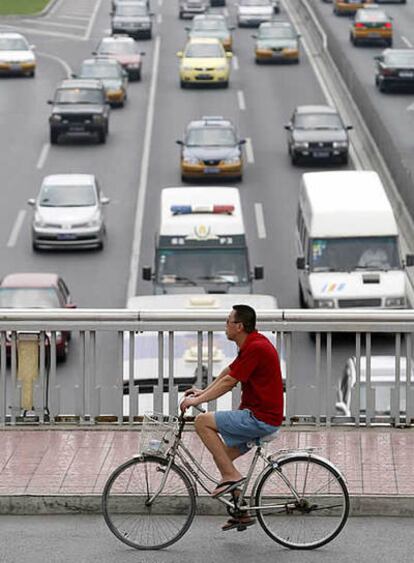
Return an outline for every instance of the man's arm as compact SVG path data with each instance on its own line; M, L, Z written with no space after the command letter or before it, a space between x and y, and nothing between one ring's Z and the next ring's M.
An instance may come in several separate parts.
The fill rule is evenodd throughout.
M225 375L224 370L215 381L215 386L211 385L199 394L196 396L187 396L181 404L181 410L185 410L191 406L196 406L202 403L214 400L220 397L232 389L238 382L238 380L234 378L227 373Z
M230 367L225 367L220 374L203 390L202 390L194 388L189 389L185 392L185 396L192 395L194 396L198 396L203 393L214 388L224 377L230 373Z

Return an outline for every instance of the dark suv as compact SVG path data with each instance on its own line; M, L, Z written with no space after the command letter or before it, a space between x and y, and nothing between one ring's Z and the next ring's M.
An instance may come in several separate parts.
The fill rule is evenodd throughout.
M50 128L50 144L57 144L60 134L96 134L100 143L105 143L108 132L110 107L106 102L104 86L101 81L92 79L72 80L68 79L62 82L57 89L53 100L47 102L52 105L52 112L49 118Z

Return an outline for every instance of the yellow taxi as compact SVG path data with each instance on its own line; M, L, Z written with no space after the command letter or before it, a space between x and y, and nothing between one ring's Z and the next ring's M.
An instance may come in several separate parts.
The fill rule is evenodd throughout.
M232 56L232 52L226 52L220 40L216 38L195 38L188 41L183 51L178 51L177 56L181 59L179 71L180 79L180 85L183 89L188 85L206 84L213 85L221 85L228 88L230 73L230 60Z
M393 42L393 27L391 19L382 9L375 8L372 6L357 11L350 32L350 41L355 46L364 43L385 43L387 47L391 47Z
M374 0L334 0L334 5L333 10L334 14L338 16L345 15L354 15L358 9L363 8L366 4L370 4L374 3Z

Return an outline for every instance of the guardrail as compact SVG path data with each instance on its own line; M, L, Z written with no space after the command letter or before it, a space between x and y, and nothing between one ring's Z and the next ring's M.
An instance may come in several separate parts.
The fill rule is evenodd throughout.
M2 310L0 317L0 424L37 423L59 423L94 424L102 422L129 423L140 422L144 410L176 412L179 393L192 384L201 385L209 382L235 357L236 347L225 338L223 328L228 311L150 311L84 309L64 312L53 310ZM300 423L366 425L377 423L411 426L414 418L414 386L412 370L412 335L414 331L414 311L346 310L327 311L286 309L261 312L258 316L258 328L269 336L278 349L281 357L286 391L285 425ZM56 344L64 332L72 334L67 364L57 363ZM393 360L375 357L373 343L381 334L387 348L391 348ZM234 389L231 401L225 402L225 408L237 408L239 391ZM218 400L208 408L224 408ZM306 347L307 355L303 361L299 361ZM338 354L336 343L342 344ZM313 357L310 362L309 349Z

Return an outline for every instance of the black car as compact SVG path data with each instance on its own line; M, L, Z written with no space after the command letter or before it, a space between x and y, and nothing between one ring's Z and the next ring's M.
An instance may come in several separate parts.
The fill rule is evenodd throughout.
M57 144L60 134L81 134L85 133L97 135L100 143L105 143L108 132L110 106L106 103L104 86L101 81L92 79L88 80L84 79L80 80L70 79L63 81L58 87L52 100L47 100L52 106L52 112L49 118L50 130L50 144Z
M376 63L375 84L381 92L385 92L391 87L414 87L414 49L385 49L382 54L375 57Z
M204 116L199 120L191 121L186 128L184 139L175 141L181 146L180 164L182 180L208 179L211 183L211 179L226 179L241 180L243 172L243 159L241 146L247 141L239 138L231 121L220 116Z
M218 7L225 6L226 4L226 0L210 0L210 6L213 7Z
M151 39L152 35L152 18L153 14L149 11L147 6L148 5L134 2L122 2L121 4L117 4L112 18L111 25L112 33L124 33L136 39L145 38Z
M207 0L179 0L179 18L182 19L187 18L191 18L196 15L204 14L207 10Z
M285 127L288 133L288 149L292 164L297 164L300 159L310 159L320 161L338 161L343 164L347 164L349 145L348 130L352 129L351 125L345 126L337 111L333 107L325 105L310 105L308 106L298 106L295 110L290 121Z

